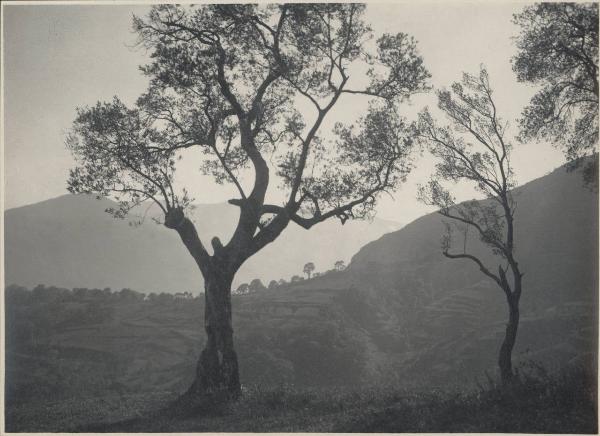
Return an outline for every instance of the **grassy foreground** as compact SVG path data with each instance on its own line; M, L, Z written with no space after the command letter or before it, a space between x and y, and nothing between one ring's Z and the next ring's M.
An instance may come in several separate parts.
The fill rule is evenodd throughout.
M114 401L107 397L81 402L61 405L35 413L34 409L15 410L7 412L7 431L150 432L497 432L544 433L597 433L596 385L593 379L581 370L571 370L552 377L542 372L534 376L522 376L509 388L502 388L491 381L479 390L465 393L432 391L417 394L386 388L373 388L354 391L342 390L300 390L287 386L265 389L258 387L245 388L241 400L228 404L211 404L202 408L168 407L174 396L165 394L131 396Z

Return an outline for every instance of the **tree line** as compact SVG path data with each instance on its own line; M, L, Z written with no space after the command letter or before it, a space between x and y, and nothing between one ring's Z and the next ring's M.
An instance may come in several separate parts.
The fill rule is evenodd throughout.
M291 283L296 283L305 279L298 275L293 275L289 282L284 279L274 280L270 280L268 286L265 286L260 279L254 279L248 283L241 283L232 293L240 295L257 292L268 289L273 290ZM303 273L306 274L306 279L316 278L334 271L342 271L346 268L344 260L339 260L334 263L334 268L324 272L315 272L315 264L311 262L306 263L303 268Z
M110 288L65 288L40 284L31 289L14 284L10 284L5 289L5 294L7 301L25 303L33 301L88 302L106 302L110 301L121 302L131 302L133 303L146 301L151 303L155 302L160 304L182 300L200 299L200 295L193 296L192 292L165 293L167 292L155 293L146 293L127 288L123 288L117 291Z

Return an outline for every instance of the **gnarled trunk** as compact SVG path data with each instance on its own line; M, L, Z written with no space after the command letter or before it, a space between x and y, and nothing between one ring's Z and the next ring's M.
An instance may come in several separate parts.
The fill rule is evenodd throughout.
M210 257L199 238L194 225L183 213L182 208L176 208L169 211L165 218L165 226L177 231L188 250L196 262L205 280L205 329L207 337L205 346L201 353L197 364L195 380L186 394L199 397L212 393L226 394L230 397L237 397L240 392L239 374L237 356L234 349L233 338L231 298L231 287L236 268L231 263L227 256L223 256L223 247L218 238L213 238L212 243L215 254Z
M205 346L200 355L196 370L196 377L188 393L198 395L217 393L225 393L232 398L240 395L240 385L237 355L234 349L233 337L231 301L231 287L233 274L212 272L205 275L205 329L207 337Z
M512 366L512 353L516 340L519 322L519 296L511 295L507 297L509 310L509 318L506 327L505 336L499 352L498 362L500 370L501 380L503 384L507 384L512 381L514 374Z

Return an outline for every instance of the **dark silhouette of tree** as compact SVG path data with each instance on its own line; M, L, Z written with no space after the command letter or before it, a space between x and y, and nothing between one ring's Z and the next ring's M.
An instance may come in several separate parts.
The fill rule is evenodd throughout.
M243 283L239 285L235 292L236 294L241 295L249 293L249 286L247 283Z
M157 301L157 297L158 297L156 293L152 292L146 296L146 300L151 303L155 303Z
M295 283L299 282L303 280L303 278L297 275L293 275L295 276L292 276L290 281L291 283Z
M532 138L546 139L564 150L568 160L576 167L581 161L580 157L596 152L598 138L598 3L538 3L525 7L521 13L514 16L514 23L522 27L517 39L518 54L512 59L513 68L519 81L532 83L542 86L525 109L521 121L521 135L525 141ZM586 182L597 184L597 159L585 160L584 177Z
M145 294L142 293L137 291L132 290L128 288L124 288L118 293L119 299L120 299L124 301L134 302L141 301L145 298ZM84 294L90 293L86 290L85 289Z
M279 288L279 284L276 280L272 280L269 282L268 289L272 290L277 288L278 286Z
M503 291L507 300L509 316L504 339L499 352L499 365L502 381L507 382L513 378L512 361L512 352L516 339L519 322L519 302L522 290L522 273L515 258L514 231L514 217L516 205L511 194L513 172L510 165L510 155L511 145L505 140L505 125L498 116L493 99L487 71L482 67L479 76L464 74L462 82L452 84L452 91L443 90L438 92L438 106L450 121L452 126L439 126L426 109L419 116L418 130L420 138L440 161L436 167L436 171L428 185L420 187L419 198L427 204L439 207L439 213L450 219L446 224L447 231L442 240L443 255L451 259L466 259L476 264L482 273L494 281ZM486 265L481 259L467 251L466 239L462 245L463 252L452 250L453 229L458 228L462 231L466 228L473 230L501 261L494 269ZM469 201L456 205L452 194L441 185L445 180L454 183L461 181L469 181L489 199L485 202Z
M174 298L172 294L162 292L156 298L156 302L160 304L169 305L170 305L174 302Z
M280 285L278 286L283 286L287 284L287 283L284 279L280 279L278 283Z
M304 265L303 270L304 274L306 274L308 279L312 278L311 277L312 272L315 270L315 266L313 262L309 262Z
M252 293L260 291L267 289L266 288L260 279L254 279L250 282L249 287L249 292L253 292Z
M191 293L187 292L180 292L174 294L174 299L177 300L181 301L182 300L187 300L192 298L192 297Z
M363 18L364 4L291 4L237 4L188 7L171 4L154 6L146 17L133 19L140 43L151 53L151 62L141 68L149 78L149 87L132 108L117 99L80 109L66 143L79 164L71 171L68 186L72 193L89 193L116 198L120 206L109 212L120 218L147 200L155 202L164 214L164 226L177 232L203 275L205 283L205 327L208 340L197 365L196 379L188 392L191 396L223 390L236 397L240 391L237 355L234 349L231 316L231 285L236 272L246 260L277 238L291 222L307 229L332 217L342 221L370 216L380 193L395 189L411 169L412 138L404 120L398 114L398 103L427 88L428 75L413 39L403 33L383 35L372 44L367 42L373 34ZM202 155L201 170L219 183L230 183L239 195L228 202L240 208L239 220L230 240L225 244L217 237L211 238L212 254L206 248L185 211L192 201L186 189L178 189L174 178L181 151L194 148ZM328 140L322 135L324 122L335 106L351 104L353 98L369 110L353 125L337 124ZM265 201L270 186L285 196L280 202L271 204ZM297 102L303 99L311 107L302 114Z
M345 268L345 263L343 260L339 260L335 262L334 266L335 270L340 271L344 270Z

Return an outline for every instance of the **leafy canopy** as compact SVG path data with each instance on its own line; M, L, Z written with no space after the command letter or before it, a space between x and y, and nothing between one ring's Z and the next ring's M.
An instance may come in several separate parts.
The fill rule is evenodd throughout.
M598 3L539 3L524 8L523 12L514 16L514 22L522 28L516 40L519 52L512 60L514 70L519 81L534 83L541 86L523 112L521 120L521 135L524 140L535 138L545 139L564 149L568 160L576 163L578 158L596 151L598 134ZM594 164L586 169L586 180L591 181L597 171Z
M428 146L431 153L439 159L436 170L429 183L419 188L419 198L425 203L439 207L442 215L450 219L446 224L446 233L441 241L445 257L469 259L477 263L483 273L490 277L506 290L506 273L510 267L515 276L520 275L514 256L514 239L513 226L515 206L510 190L514 185L510 157L511 145L506 139L506 126L497 113L487 71L483 66L478 75L464 74L461 82L452 84L451 91L445 90L438 91L438 106L449 120L451 125L440 125L426 109L420 114L418 123L419 141ZM467 251L467 232L473 230L481 241L490 247L492 251L506 261L506 267L499 266L497 274L483 264L481 260ZM462 180L472 182L489 200L484 202L470 201L458 204L446 186L446 182L457 182ZM452 250L453 232L457 228L463 233L463 251Z
M240 222L233 240L254 239L256 250L274 238L290 220L307 228L328 218L346 219L365 217L372 211L378 193L394 189L410 172L413 141L405 121L399 115L398 104L416 92L426 91L429 75L416 48L416 42L406 34L386 34L374 41L370 27L363 21L364 4L325 4L205 5L199 6L155 5L146 18L135 17L133 24L141 45L150 51L151 61L140 69L149 79L149 87L131 108L115 97L113 101L80 108L67 144L78 162L69 179L69 191L114 196L121 206L112 213L120 218L145 200L154 200L167 216L188 207L192 200L185 189L176 190L177 161L184 149L200 149L203 159L198 164L203 173L214 177L215 183L232 183L240 196L229 201L241 208ZM332 132L321 133L323 121L334 106L360 102L369 99L366 112L354 125L337 124ZM276 187L285 195L280 204L264 204L269 185ZM252 170L255 178L249 183L240 175ZM299 110L308 104L312 111Z

